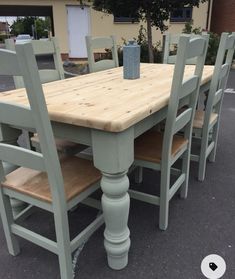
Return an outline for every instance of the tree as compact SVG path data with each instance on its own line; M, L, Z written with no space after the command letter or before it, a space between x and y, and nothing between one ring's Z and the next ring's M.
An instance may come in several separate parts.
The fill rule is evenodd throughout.
M20 34L29 34L32 36L36 37L37 39L43 37L47 37L48 33L48 32L50 29L50 19L48 18L44 19L36 17L20 17L16 19L11 26L11 34L15 35L16 36Z
M148 46L149 58L149 62L153 62L153 55L152 32L152 27L155 27L163 32L167 29L166 22L170 17L170 13L173 9L177 8L181 8L185 6L193 7L196 6L198 7L200 3L206 2L208 0L118 0L120 1L112 0L93 0L93 8L98 11L100 11L111 14L115 16L128 16L133 18L133 22L138 20L146 21L147 27ZM83 0L80 0L81 5L82 4Z

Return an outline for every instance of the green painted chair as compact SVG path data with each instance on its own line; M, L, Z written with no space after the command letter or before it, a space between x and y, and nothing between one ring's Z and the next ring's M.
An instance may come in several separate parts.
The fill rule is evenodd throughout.
M176 60L176 56L179 40L181 34L172 34L168 32L163 35L164 47L163 60L163 64L175 64ZM187 64L196 64L196 59L194 58L187 60ZM192 38L200 36L201 35L194 34L190 34L190 35ZM207 32L202 32L202 35L207 35Z
M84 230L71 240L70 237L68 219L68 210L69 210L99 188L99 183L101 176L100 172L94 167L91 161L71 156L63 159L59 161L50 121L47 110L33 49L31 43L16 45L16 52L5 50L0 50L0 75L22 76L24 81L30 107L22 106L12 103L0 102L0 125L1 129L8 126L1 141L10 136L12 130L25 128L37 132L41 145L41 153L10 144L4 143L0 143L0 177L1 181L0 192L0 212L8 248L10 254L16 256L20 251L17 236L21 237L34 243L58 255L61 278L66 279L73 279L72 254L86 238L88 238L103 222L103 215L99 216ZM55 230L56 234L56 242L36 233L14 222L10 201L10 198L15 198L29 204L43 209L52 213L54 217ZM14 165L19 165L19 168L7 175L4 172L2 162L8 162Z
M230 35L227 33L222 33L218 51L213 75L212 80L210 86L208 97L206 105L205 110L196 110L195 117L193 125L193 132L196 136L195 142L199 140L200 145L200 149L199 154L191 154L191 160L199 162L199 166L198 177L199 181L204 181L205 176L207 157L211 163L215 161L218 138L220 116L223 97L224 91L227 81L233 57L235 45L235 33Z
M64 71L61 56L58 40L55 36L47 40L32 40L31 42L35 56L49 55L53 55L54 67L50 68L39 69L39 73L41 82L44 83L50 82L66 78L65 77L65 73L69 77L78 76L66 71ZM69 141L57 138L56 143L57 149L60 154L74 154L85 149L86 146L79 144L74 143ZM27 147L31 149L32 147L36 149L40 149L40 144L37 135L30 137L27 132L23 131L24 137ZM24 87L24 83L22 77L14 76L13 78L14 80L15 88L20 88ZM13 39L6 39L5 41L6 49L10 50L15 51L15 44Z
M148 131L135 140L134 150L135 158L134 165L140 167L144 167L161 171L160 192L160 197L132 190L130 192L131 197L137 199L156 205L160 205L159 222L159 226L161 230L166 230L168 225L168 221L169 201L180 188L181 198L187 198L191 143L192 127L199 90L200 84L208 43L208 37L192 38L186 35L181 35L179 39L179 44L173 78L165 128L163 133L153 130ZM187 59L197 58L194 74L186 80L184 80L184 72ZM179 158L182 158L182 165L180 169L173 169L172 166ZM177 178L171 186L171 174L177 174ZM182 135L176 135L180 130L184 130ZM179 110L183 106L184 110Z
M78 76L75 74L71 73L64 70L62 61L58 39L56 37L52 37L47 40L33 40L31 41L33 48L35 56L50 55L54 56L53 57L54 67L49 68L39 69L39 73L40 77L42 83L45 83L58 80L63 79L65 78L65 74L71 76L69 77ZM15 44L13 39L6 39L5 42L6 49L8 49L14 51L15 49ZM20 77L14 77L14 81L15 85L16 88L20 88L24 87L23 79Z
M86 36L86 43L88 59L89 71L90 73L104 70L112 68L120 66L119 65L116 41L114 36L106 37L98 37ZM110 50L112 55L112 59L104 59L96 62L95 60L94 53L97 49L100 53L100 50L104 50L105 49L109 49Z

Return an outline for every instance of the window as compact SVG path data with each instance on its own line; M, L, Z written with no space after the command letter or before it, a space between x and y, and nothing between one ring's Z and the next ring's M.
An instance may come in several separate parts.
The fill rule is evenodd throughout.
M175 9L171 12L170 21L173 22L187 22L191 20L192 18L192 8L190 7L183 7L185 8L181 8Z
M134 12L120 11L115 14L114 15L114 23L136 23L140 22L138 20L138 14Z
M132 23L137 22L134 18L127 16L114 16L114 23Z

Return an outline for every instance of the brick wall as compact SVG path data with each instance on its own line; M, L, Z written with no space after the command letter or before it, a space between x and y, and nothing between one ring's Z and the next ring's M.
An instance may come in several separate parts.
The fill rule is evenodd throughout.
M235 0L214 0L213 3L212 11L211 24L211 31L220 34L223 32L230 32L235 31Z

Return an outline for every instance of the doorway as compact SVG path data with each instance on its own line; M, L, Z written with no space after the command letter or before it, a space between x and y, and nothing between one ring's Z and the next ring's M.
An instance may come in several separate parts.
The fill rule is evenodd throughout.
M87 53L85 40L85 36L90 34L90 18L89 7L71 6L67 6L67 13L69 41L69 57L72 58L87 58Z

